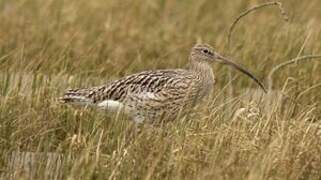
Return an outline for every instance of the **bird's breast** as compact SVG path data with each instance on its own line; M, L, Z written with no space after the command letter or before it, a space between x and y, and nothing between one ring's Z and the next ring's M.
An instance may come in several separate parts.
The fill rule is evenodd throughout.
M201 97L203 97L209 95L213 89L215 81L215 78L213 72L209 72L201 79L203 79L201 83L200 89L200 93Z

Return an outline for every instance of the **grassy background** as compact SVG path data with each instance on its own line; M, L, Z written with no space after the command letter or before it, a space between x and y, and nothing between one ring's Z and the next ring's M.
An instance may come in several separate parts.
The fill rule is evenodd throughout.
M202 0L198 1L150 0L45 0L0 0L0 174L7 173L12 152L55 152L65 157L61 169L63 178L76 179L321 179L321 66L317 59L293 64L285 67L273 75L273 91L258 100L256 86L247 78L232 70L233 82L229 82L228 69L219 65L213 67L218 81L212 97L196 111L177 121L158 127L143 127L139 134L134 124L125 117L104 114L91 109L73 109L59 104L56 100L67 87L86 87L101 84L109 80L143 70L182 67L187 63L189 50L197 42L205 42L214 46L217 51L244 65L267 84L268 75L278 64L299 56L313 54L321 54L321 13L319 0L283 0L283 5L289 16L289 22L284 22L277 7L265 8L243 18L234 30L231 46L227 47L227 31L234 19L244 10L258 3L267 2L258 0L222 1ZM48 178L42 167L46 164L40 162L37 167L36 179ZM24 173L16 173L15 177L26 178ZM233 95L228 94L233 86Z

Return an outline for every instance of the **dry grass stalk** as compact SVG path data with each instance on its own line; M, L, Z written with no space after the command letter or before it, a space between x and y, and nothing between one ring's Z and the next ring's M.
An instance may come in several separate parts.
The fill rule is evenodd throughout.
M257 5L252 7L248 9L243 12L238 16L236 18L231 25L228 32L228 38L227 36L228 42L228 47L230 47L231 40L232 34L233 31L238 22L244 17L250 13L263 8L265 7L272 6L277 6L281 14L284 21L288 21L288 16L283 7L281 2L275 1L271 2L269 2Z
M268 75L268 91L272 90L273 83L273 79L272 77L275 73L277 71L281 69L282 68L286 67L286 66L291 64L296 63L303 61L310 60L321 60L321 55L307 55L303 56L300 56L292 59L285 62L281 63L273 68Z

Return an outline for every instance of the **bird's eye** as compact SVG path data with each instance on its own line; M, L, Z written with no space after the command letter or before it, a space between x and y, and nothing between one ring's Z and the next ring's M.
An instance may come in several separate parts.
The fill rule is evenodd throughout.
M202 51L207 54L208 53L210 52L206 49Z

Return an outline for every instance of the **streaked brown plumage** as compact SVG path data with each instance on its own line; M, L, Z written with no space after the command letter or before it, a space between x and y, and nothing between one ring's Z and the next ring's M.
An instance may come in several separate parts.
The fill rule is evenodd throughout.
M102 108L111 109L116 109L123 108L137 122L147 121L152 122L159 119L174 119L178 115L180 111L193 106L197 102L210 93L215 82L214 77L210 63L215 61L231 65L249 76L253 79L265 90L262 84L251 74L243 68L235 64L213 51L211 46L204 44L193 46L190 56L190 61L189 68L185 69L175 69L148 71L130 75L102 86L85 89L78 89L68 90L60 100L65 103L72 103L97 106Z

